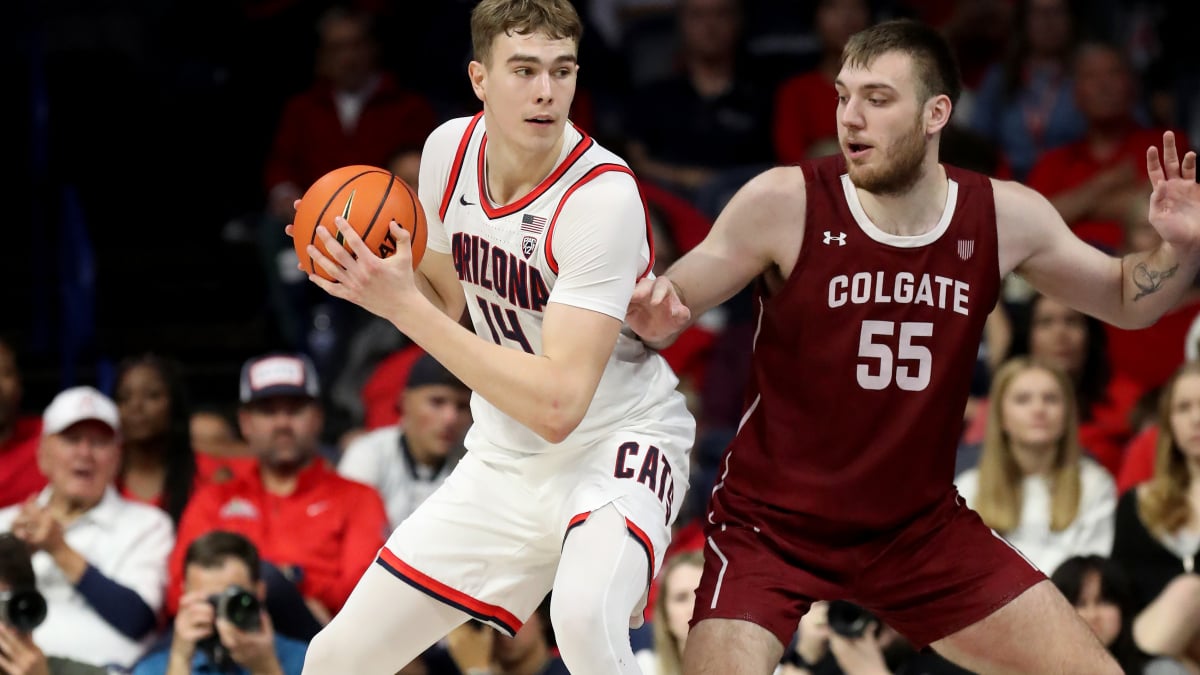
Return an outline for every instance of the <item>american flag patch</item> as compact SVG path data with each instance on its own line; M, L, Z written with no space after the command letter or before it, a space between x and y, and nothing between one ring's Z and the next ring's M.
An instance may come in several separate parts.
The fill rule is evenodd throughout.
M973 255L974 245L974 240L959 240L957 250L959 257L964 261L968 259Z
M520 229L521 231L539 234L541 233L546 223L546 218L537 216L530 214L523 214Z

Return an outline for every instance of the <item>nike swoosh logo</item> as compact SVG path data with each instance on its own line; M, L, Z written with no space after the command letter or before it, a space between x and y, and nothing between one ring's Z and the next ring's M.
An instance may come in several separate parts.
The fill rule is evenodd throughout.
M325 511L329 506L329 502L317 502L309 505L306 510L306 514L310 517L315 517Z
M475 205L474 203L470 202L468 202L465 198L465 194L460 194L460 204L467 206Z
M349 219L355 194L355 190L352 190L343 208L342 217L347 220ZM344 244L344 236L339 229L335 234L335 239L338 244Z

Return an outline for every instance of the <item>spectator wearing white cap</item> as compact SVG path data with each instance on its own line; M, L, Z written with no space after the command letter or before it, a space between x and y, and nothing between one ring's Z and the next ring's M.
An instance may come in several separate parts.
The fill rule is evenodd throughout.
M38 452L38 466L49 482L46 488L23 503L0 510L0 531L12 530L32 550L38 588L48 603L48 617L32 636L46 654L103 666L128 667L139 657L154 635L166 581L166 562L174 541L172 522L160 509L122 499L112 485L120 463L118 410L112 400L94 388L84 386L67 389L56 396L43 414L43 433Z
M395 527L416 509L448 476L464 453L463 440L471 423L470 390L430 354L423 354L412 366L404 388L396 402L404 415L399 423L371 431L351 442L338 465L340 475L374 486L384 500L391 527Z

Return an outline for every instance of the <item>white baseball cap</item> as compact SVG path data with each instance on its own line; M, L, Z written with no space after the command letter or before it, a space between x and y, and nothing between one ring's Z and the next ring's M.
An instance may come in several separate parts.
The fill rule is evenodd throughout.
M97 420L107 425L115 431L120 431L119 418L116 404L108 397L93 387L87 386L77 386L65 390L57 394L43 413L43 436L60 433L72 425L85 420Z
M281 396L292 396L316 399L321 395L315 365L307 355L300 353L274 353L246 360L241 371L239 393L240 403L246 404L266 398Z

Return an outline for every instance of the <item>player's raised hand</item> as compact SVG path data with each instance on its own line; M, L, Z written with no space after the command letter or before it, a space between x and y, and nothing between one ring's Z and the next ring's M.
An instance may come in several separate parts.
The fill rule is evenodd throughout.
M686 327L691 318L691 312L679 294L678 289L672 281L665 277L646 277L639 281L633 292L627 312L626 321L636 334L646 342L655 343L666 341Z
M343 217L339 216L335 219L342 242L338 242L324 227L317 228L316 233L328 254L322 254L319 248L310 244L306 250L311 259L336 281L330 281L315 274L309 274L309 279L330 294L354 303L379 316L394 321L406 305L407 301L422 297L415 282L409 233L393 220L388 227L391 237L396 243L396 252L386 258L380 258L371 251L354 229Z
M1149 221L1166 242L1189 249L1200 249L1200 186L1196 181L1196 153L1189 150L1180 161L1176 147L1174 132L1166 131L1163 136L1163 147L1161 158L1158 147L1152 146L1147 150L1147 168L1153 190L1149 210Z

